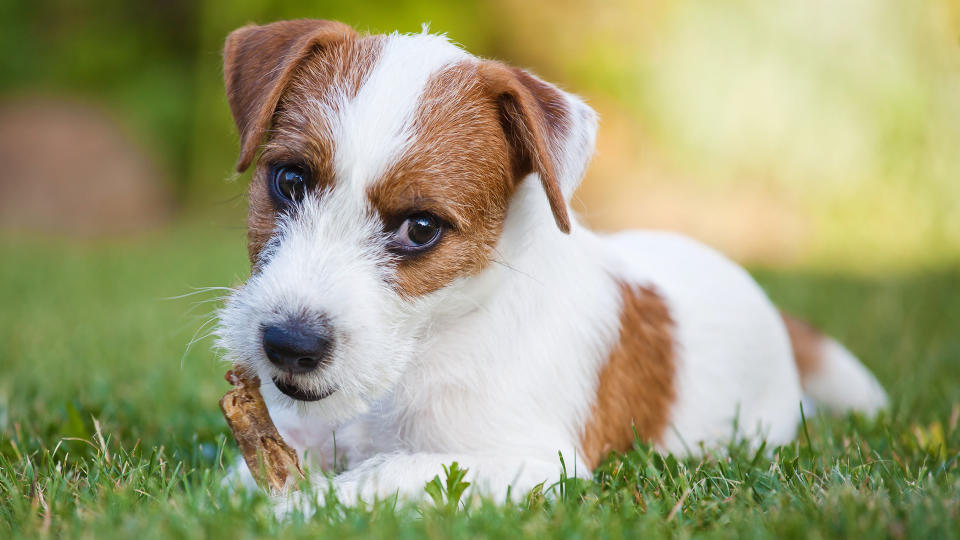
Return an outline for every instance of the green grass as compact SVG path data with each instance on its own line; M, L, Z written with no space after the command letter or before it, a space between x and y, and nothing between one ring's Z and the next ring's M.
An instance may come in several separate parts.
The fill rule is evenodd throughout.
M446 505L396 505L389 501L367 508L350 509L333 503L308 521L276 522L267 497L258 493L234 493L220 487L225 467L237 454L215 402L227 387L208 340L184 349L214 305L193 305L194 299L164 300L199 287L237 283L246 272L242 231L192 225L134 240L77 245L54 241L7 238L0 245L0 537L237 537L337 535L343 537L639 537L934 537L959 535L960 459L960 270L884 277L854 278L775 271L755 272L777 303L825 328L865 359L889 390L894 407L881 420L810 418L795 443L758 454L737 446L726 456L698 460L663 458L643 447L608 460L597 472L593 483L569 480L555 499L532 494L523 504L497 505L480 500L465 510Z

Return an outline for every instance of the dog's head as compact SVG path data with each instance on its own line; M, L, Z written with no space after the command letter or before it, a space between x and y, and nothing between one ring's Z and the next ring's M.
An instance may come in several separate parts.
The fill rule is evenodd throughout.
M237 170L247 170L262 147L251 182L248 233L252 277L226 301L218 334L228 360L249 367L307 410L339 421L364 410L368 404L387 393L418 354L418 346L449 312L450 293L480 274L495 258L513 196L522 183L539 182L547 197L523 202L551 208L556 234L569 232L571 225L567 204L593 152L596 116L583 102L519 69L472 57L440 35L360 35L340 22L296 20L238 29L227 38L224 54L226 91L242 144ZM535 212L549 222L549 212Z

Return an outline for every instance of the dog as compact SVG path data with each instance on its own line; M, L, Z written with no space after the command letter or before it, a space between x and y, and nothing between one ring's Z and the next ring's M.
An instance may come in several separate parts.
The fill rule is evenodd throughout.
M225 39L224 70L227 99L241 139L237 171L254 167L249 193L248 237L251 277L229 296L219 314L217 342L227 360L258 374L269 411L283 437L314 466L314 483L325 486L327 478L342 502L423 495L425 483L454 461L467 469L472 491L503 501L560 478L563 456L567 473L587 478L610 451L628 451L638 438L661 452L692 456L735 440L777 445L789 442L797 432L803 396L832 411L874 413L886 406L887 396L875 378L846 348L804 323L779 311L745 270L712 249L677 234L649 230L597 235L578 223L568 204L592 156L598 117L585 102L521 69L472 56L440 34L362 35L341 22L294 20L237 29Z

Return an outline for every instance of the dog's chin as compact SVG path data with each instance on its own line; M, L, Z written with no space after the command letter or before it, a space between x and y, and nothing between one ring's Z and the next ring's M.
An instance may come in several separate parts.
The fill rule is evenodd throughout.
M336 390L335 388L327 389L320 391L311 391L294 384L286 382L278 378L274 378L273 382L277 389L283 394L297 401L308 402L314 402L322 400L333 394Z

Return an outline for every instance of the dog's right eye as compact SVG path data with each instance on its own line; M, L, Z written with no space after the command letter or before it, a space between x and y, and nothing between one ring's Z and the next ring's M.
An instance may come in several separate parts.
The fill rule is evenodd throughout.
M390 248L395 252L401 255L415 255L427 250L437 243L443 233L443 223L432 214L423 212L412 215L402 222L390 242Z
M286 203L295 203L301 201L306 193L307 184L305 172L300 167L283 165L276 167L273 171L273 176L272 187L275 194L279 199Z

